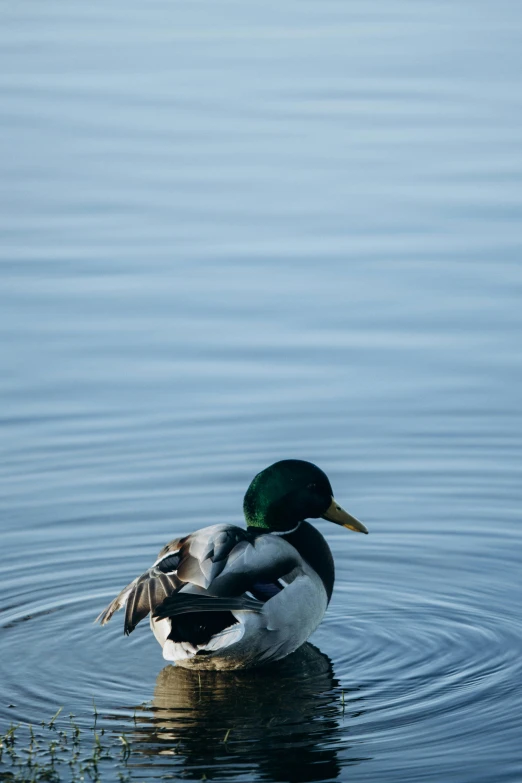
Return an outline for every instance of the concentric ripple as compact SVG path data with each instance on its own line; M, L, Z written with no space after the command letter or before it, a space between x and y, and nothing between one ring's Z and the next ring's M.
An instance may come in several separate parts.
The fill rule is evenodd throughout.
M424 547L418 539L404 549L386 533L364 552L359 545L356 564L346 538L334 534L331 540L340 566L332 604L311 645L272 668L252 673L194 673L163 665L160 652L146 625L128 638L122 636L122 618L117 616L105 630L93 625L93 620L112 594L144 566L143 555L130 546L100 557L100 540L78 547L41 548L31 570L22 573L28 555L11 552L10 565L1 569L2 605L0 624L4 653L0 662L0 675L4 684L1 717L34 722L65 704L87 726L93 699L108 731L131 733L133 749L131 768L139 775L144 766L149 776L162 776L167 768L194 780L211 770L216 780L240 779L247 768L263 779L278 781L284 773L297 780L326 780L338 778L344 766L357 766L357 779L372 779L377 758L415 779L422 759L437 756L437 768L456 781L455 754L465 746L480 779L480 764L499 744L508 751L522 726L521 696L513 684L522 682L520 647L522 623L518 612L487 582L481 592L465 590L448 595L447 586L475 574L480 552L463 563L461 555L441 559L435 576L422 568ZM398 586L395 572L400 561L404 583ZM513 712L507 728L505 718L506 703ZM401 748L407 741L408 756L402 759ZM356 568L350 577L345 574L345 566ZM504 536L502 547L514 543ZM456 559L460 563L458 578L454 568ZM16 593L9 589L17 577Z

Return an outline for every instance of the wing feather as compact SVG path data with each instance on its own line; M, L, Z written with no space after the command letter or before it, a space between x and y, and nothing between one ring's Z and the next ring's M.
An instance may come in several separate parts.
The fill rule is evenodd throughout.
M169 574L166 577L170 585L170 592L167 586L167 594L178 589L178 586L179 580L175 577Z
M171 582L166 574L159 574L157 579L163 591L164 597L168 597L173 586L175 590L175 582L173 581Z
M193 585L197 588L208 589L216 575L222 572L227 563L227 553L231 552L238 543L248 538L247 530L227 525L217 525L200 530L189 536L169 542L160 552L158 558L152 567L124 588L120 593L98 617L96 621L104 625L109 621L117 610L125 607L124 633L129 635L139 622L149 614L154 612L165 600L178 594L182 587Z
M95 622L99 622L102 626L109 622L115 612L122 608L126 603L130 594L133 590L139 579L139 577L125 587L111 603L100 614L96 619Z
M126 610L124 628L124 632L127 636L132 632L138 623L148 614L149 606L146 590L147 582L142 578L140 578L126 605Z
M291 545L279 536L261 535L254 538L247 530L229 525L215 525L201 530L184 538L171 541L161 551L158 559L151 568L128 585L97 618L102 625L106 624L117 610L125 606L124 632L128 635L150 612L154 618L166 618L191 612L216 611L260 611L264 604L260 590L253 599L243 595L255 585L273 585L299 565L301 557Z

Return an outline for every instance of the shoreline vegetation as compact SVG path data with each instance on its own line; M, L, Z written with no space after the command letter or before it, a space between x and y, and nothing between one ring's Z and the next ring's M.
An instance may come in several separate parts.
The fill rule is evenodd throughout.
M75 720L75 715L71 713L65 719L62 706L49 721L36 724L22 723L11 723L9 729L0 735L0 781L16 783L39 783L45 781L52 783L85 783L100 783L110 769L110 778L121 783L129 783L130 775L127 769L127 762L132 748L125 735L108 732L98 726L98 713L93 700L93 718L89 728L80 727Z

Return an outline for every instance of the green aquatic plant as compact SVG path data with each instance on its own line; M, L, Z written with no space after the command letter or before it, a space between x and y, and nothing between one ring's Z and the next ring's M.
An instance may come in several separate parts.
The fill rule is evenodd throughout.
M84 783L101 783L109 764L114 778L114 764L122 766L117 772L119 783L127 783L130 779L126 766L131 753L131 745L124 735L116 735L97 728L99 714L93 699L93 718L89 726L81 729L71 712L67 723L61 715L63 707L59 708L49 721L42 721L37 727L29 723L12 724L0 736L0 780L12 783Z

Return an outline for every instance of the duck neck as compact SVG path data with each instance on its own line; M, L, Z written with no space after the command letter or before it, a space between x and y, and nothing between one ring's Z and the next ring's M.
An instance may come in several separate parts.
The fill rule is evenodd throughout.
M281 534L283 538L295 548L306 562L311 566L321 579L325 588L329 602L332 594L335 578L335 570L333 557L327 542L319 531L307 521L303 521L293 530Z

